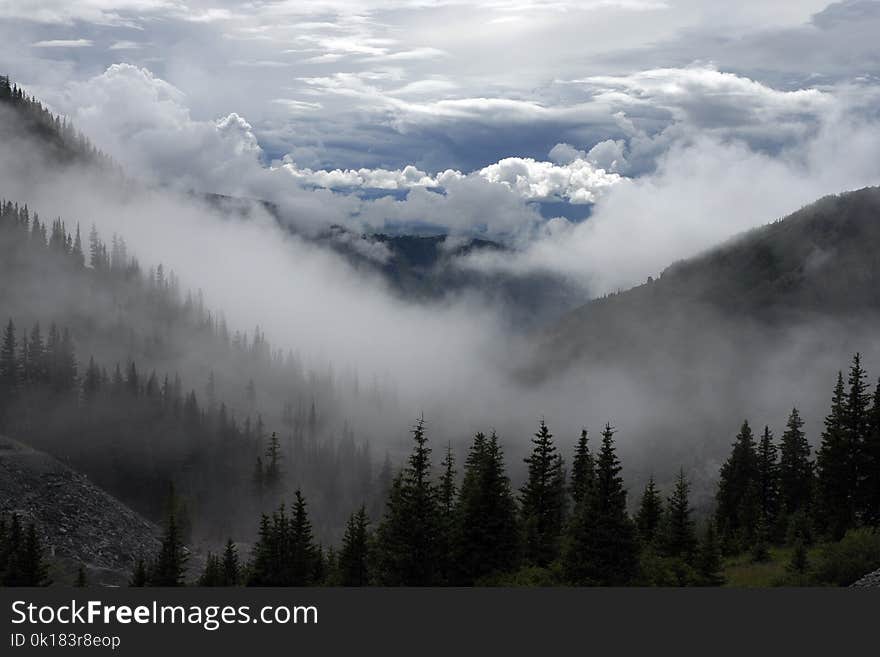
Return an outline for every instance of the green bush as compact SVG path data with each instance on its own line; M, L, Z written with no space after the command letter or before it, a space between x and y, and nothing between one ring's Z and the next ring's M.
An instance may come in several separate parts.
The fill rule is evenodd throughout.
M861 528L848 531L839 542L828 544L824 549L818 564L816 574L820 583L842 586L848 586L866 574L880 568L880 532L874 529Z

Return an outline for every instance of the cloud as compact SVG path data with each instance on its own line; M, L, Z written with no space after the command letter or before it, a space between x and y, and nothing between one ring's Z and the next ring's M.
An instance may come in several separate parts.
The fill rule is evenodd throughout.
M789 214L821 196L880 183L880 123L876 118L868 120L847 106L825 116L815 134L775 155L754 150L743 140L722 139L710 133L677 140L660 158L655 172L636 178L623 178L598 198L589 220L578 225L553 221L516 257L481 254L470 258L470 265L488 271L556 271L579 281L595 295L630 287L660 273L668 264L709 248L738 233Z
M33 47L42 48L75 48L90 47L94 45L92 40L79 38L81 39L62 39L38 41L32 44Z
M142 44L132 41L122 40L124 41L117 41L110 46L109 46L108 50L114 51L125 50L136 50L142 48Z
M511 157L502 160L481 170L478 174L491 182L505 185L516 191L524 198L530 200L565 200L578 204L593 203L608 188L620 181L620 176L595 167L584 159L578 158L564 165L558 165L548 162L539 162L529 158L519 158Z

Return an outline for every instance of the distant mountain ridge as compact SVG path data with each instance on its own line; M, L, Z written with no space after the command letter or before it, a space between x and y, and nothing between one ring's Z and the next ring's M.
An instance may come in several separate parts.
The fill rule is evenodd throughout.
M769 332L789 325L825 318L840 320L849 316L880 313L880 187L869 188L825 197L779 221L751 230L697 256L671 265L657 278L626 291L594 300L569 313L542 336L542 357L561 367L587 357L607 360L622 356L650 336L655 348L662 347L666 338L675 337L678 344L681 337L706 331L705 318L711 316L714 322L737 321L762 326Z

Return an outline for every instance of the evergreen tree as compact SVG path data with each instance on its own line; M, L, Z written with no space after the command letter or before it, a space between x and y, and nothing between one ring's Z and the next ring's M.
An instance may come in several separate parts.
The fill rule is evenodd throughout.
M344 586L366 586L370 583L369 562L369 541L368 522L365 507L361 506L359 510L350 517L347 523L342 546L338 559L338 567L340 575L340 583Z
M658 540L663 513L662 500L652 474L649 478L642 495L635 520L639 538L643 546L651 546Z
M459 499L455 548L456 584L471 585L483 579L491 578L515 569L519 558L519 533L517 527L516 507L510 483L505 471L503 456L497 437L494 433L487 439L483 433L476 433L466 460Z
M441 477L438 490L438 496L441 528L439 549L440 557L440 579L446 583L451 583L453 576L453 558L457 495L455 461L451 443L447 447L446 455L441 463Z
M680 559L687 563L691 563L697 545L697 541L689 498L690 485L685 476L684 469L680 469L673 492L667 503L667 532L665 550L667 555Z
M276 432L272 432L266 452L266 463L265 470L262 481L264 487L273 494L277 494L279 492L281 477L281 458L280 443L278 438Z
M236 586L240 583L241 575L241 567L237 548L230 537L225 545L222 562L223 586Z
M626 512L626 494L620 474L621 466L616 454L613 440L614 430L608 423L602 434L602 444L597 458L595 494L589 503L581 505L571 523L563 561L566 576L573 584L588 585L625 585L634 578L637 568L637 547L633 524Z
M582 429L576 448L572 465L570 491L573 503L575 507L591 494L595 485L595 463L588 445L588 433L586 429Z
M855 353L848 377L848 388L844 416L844 429L848 448L850 455L848 461L849 473L853 486L851 491L853 512L857 523L864 514L864 482L867 477L865 455L866 447L870 441L871 423L871 396L867 383L867 375L861 364L861 354Z
M766 425L757 449L757 464L759 503L761 515L765 520L771 533L776 525L779 499L779 466L776 447L773 441L773 434Z
M722 570L723 565L721 551L715 528L714 522L710 520L707 523L700 543L695 565L699 586L721 586L725 581Z
M430 451L424 429L424 420L420 419L412 430L414 445L407 467L394 479L388 501L385 516L379 528L380 580L386 585L429 586L438 583L439 567L438 540L441 530L437 490L431 479Z
M13 322L10 318L3 335L2 344L0 344L0 406L16 392L19 380L18 363L16 356L16 350L15 327Z
M161 549L157 558L148 573L148 583L152 586L164 586L175 587L184 585L184 577L188 555L179 530L175 513L172 511L168 516L162 539Z
M729 550L738 550L752 543L760 514L758 488L759 475L758 470L758 459L752 432L748 422L744 421L735 442L730 456L722 466L716 497L717 504L716 519L722 538L722 545Z
M223 572L222 565L218 556L208 551L205 568L198 581L198 585L204 587L212 587L223 586Z
M307 586L316 583L315 572L316 567L320 562L318 558L318 549L313 540L311 523L308 517L305 501L299 489L295 493L295 498L290 529L290 553L289 557L290 579L288 586Z
M854 495L854 483L851 478L853 454L847 429L847 418L846 397L842 373L839 372L833 394L831 411L825 419L825 424L817 457L819 508L819 520L826 533L834 539L838 541L855 522Z
M528 478L521 491L522 521L525 535L524 539L525 559L535 566L546 567L559 556L561 534L565 520L566 503L565 496L565 483L562 459L556 452L551 434L543 419L532 441L534 446L531 455L524 459L528 467Z
M789 416L781 442L779 470L779 490L781 511L789 517L801 510L809 509L811 502L811 495L813 487L813 465L810 459L811 452L809 444L802 429L804 423L800 416L798 409L794 408Z
M20 586L48 586L50 582L48 575L48 566L44 557L44 549L41 541L37 533L35 525L31 523L28 528L18 561L19 574L21 578Z
M880 381L879 379L873 396L873 402L870 414L869 428L863 450L862 460L864 476L860 479L861 489L861 499L863 511L863 518L866 524L875 526L880 525Z

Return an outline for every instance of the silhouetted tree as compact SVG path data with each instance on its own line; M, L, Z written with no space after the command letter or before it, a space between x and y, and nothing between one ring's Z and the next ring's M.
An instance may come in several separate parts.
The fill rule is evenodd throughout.
M524 460L528 467L528 478L521 490L521 503L524 540L525 557L528 562L538 566L546 566L556 559L559 554L561 534L565 520L565 483L562 459L556 451L551 434L543 419L533 439L533 452Z

